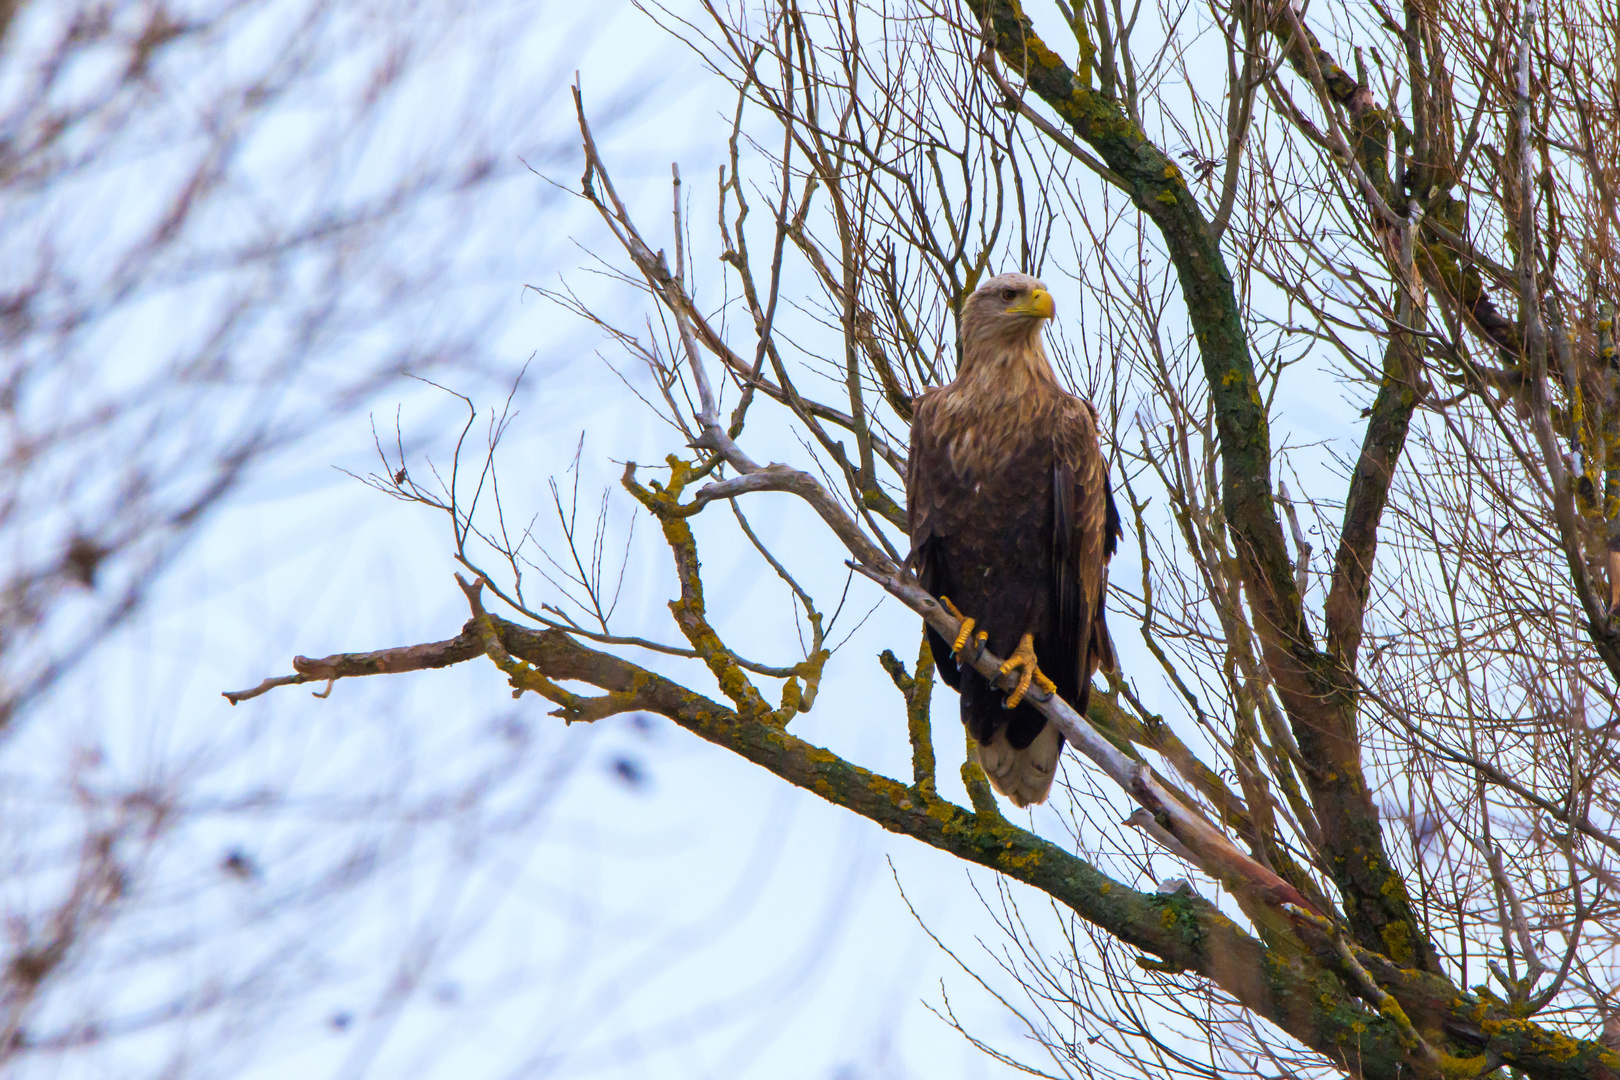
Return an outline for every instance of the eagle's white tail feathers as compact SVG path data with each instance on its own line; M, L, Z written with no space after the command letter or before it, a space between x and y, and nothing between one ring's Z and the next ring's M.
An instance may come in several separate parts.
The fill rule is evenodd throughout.
M990 743L978 746L979 763L993 787L1020 808L1044 802L1051 790L1064 739L1057 727L1049 722L1029 746L1022 750L1015 749L1007 742L1005 727L998 729Z

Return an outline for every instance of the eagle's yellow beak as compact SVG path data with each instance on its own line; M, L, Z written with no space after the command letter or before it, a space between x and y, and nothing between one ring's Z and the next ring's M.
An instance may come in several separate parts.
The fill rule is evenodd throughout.
M1044 319L1051 319L1055 313L1055 303L1050 293L1042 287L1033 290L1026 299L1008 308L1007 311L1012 314L1026 315Z

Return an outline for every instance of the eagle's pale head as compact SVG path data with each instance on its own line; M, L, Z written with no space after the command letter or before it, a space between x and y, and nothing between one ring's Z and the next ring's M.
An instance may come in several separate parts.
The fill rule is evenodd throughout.
M1054 316L1055 310L1053 298L1042 282L1027 274L1012 272L998 275L987 280L968 298L963 312L962 331L965 344L979 338L994 338L1004 341L1032 338L1038 333L1041 322Z
M964 372L973 367L1004 367L1007 362L1030 369L1032 374L1050 379L1050 367L1040 340L1041 324L1055 314L1055 302L1042 282L1027 274L1014 272L1001 274L986 280L966 301L961 320L962 362Z

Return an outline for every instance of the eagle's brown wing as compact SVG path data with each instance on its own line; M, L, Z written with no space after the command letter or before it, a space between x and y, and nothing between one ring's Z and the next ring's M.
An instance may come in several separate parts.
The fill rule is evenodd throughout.
M949 588L947 567L942 557L941 540L943 534L952 531L950 519L961 514L961 509L952 498L953 478L942 460L945 450L943 434L940 430L939 387L927 391L914 401L912 430L907 473L907 523L912 548L908 561L923 588L935 596L948 595ZM940 676L954 689L960 689L959 671L950 651L950 643L929 629L928 637Z
M1116 547L1120 529L1105 460L1099 445L1095 412L1088 402L1065 394L1053 431L1053 603L1052 649L1042 651L1041 665L1063 694L1083 715L1088 705L1091 678L1098 669L1113 671L1116 666L1105 620L1104 603L1108 562Z

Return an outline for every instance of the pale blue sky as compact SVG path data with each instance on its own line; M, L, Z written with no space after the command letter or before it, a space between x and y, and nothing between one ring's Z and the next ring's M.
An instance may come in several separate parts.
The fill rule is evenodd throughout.
M327 701L294 687L231 709L218 695L288 670L289 658L452 637L466 616L445 525L424 509L394 503L336 470L374 471L370 422L356 414L255 476L212 520L143 613L1 753L7 775L60 776L84 746L101 747L107 785L181 776L194 817L151 855L142 915L116 927L86 984L137 1011L173 988L255 983L260 1000L60 1061L65 1076L124 1075L176 1058L205 1076L897 1079L1012 1077L931 1012L946 1000L973 1033L1040 1065L1019 1024L917 926L900 889L934 934L1002 991L1015 990L991 959L1005 944L974 886L995 903L993 877L846 814L663 722L621 718L565 731L534 696L515 703L492 665L340 683ZM693 192L695 229L708 226L733 97L688 51L631 8L548 4L540 16L517 4L473 16L418 95L424 115L469 108L512 119L515 145L566 148L573 142L567 66L577 67L617 184L652 234L668 234L668 163L678 160ZM596 333L522 287L568 281L611 312L633 312L634 296L580 269L596 251L623 265L587 207L526 176L504 183L466 221L441 302L493 313L508 370L535 356L502 457L505 488L530 503L565 469L583 430L585 503L616 481L623 460L658 461L673 442L593 352L623 361ZM794 722L797 734L895 776L910 768L900 699L874 658L884 647L915 657L917 620L857 578L841 623L848 628L879 605L830 664L816 711ZM720 632L771 663L798 659L786 591L750 551L699 521L708 585ZM838 596L843 570L809 515L776 495L745 504L753 524L819 597ZM638 524L618 631L670 640L668 557L645 519ZM442 464L458 422L454 404L433 388L394 384L371 403L385 434L395 420ZM942 690L935 708L942 788L960 798L954 695ZM786 429L749 432L758 460L794 460L800 448ZM1048 904L1013 886L1040 940L1061 947ZM499 404L498 379L440 373L486 408ZM1311 436L1345 423L1301 397L1292 418ZM518 30L495 67L470 59L502 22ZM612 103L649 79L656 89L617 127L607 122ZM579 154L565 150L536 167L565 185L578 182ZM239 849L258 867L251 880L221 882L219 861ZM1128 629L1118 637L1128 670L1143 669L1141 645ZM1139 848L1137 835L1119 829L1087 845ZM1032 818L1045 836L1066 836L1053 809ZM700 232L694 266L710 274L713 240ZM1180 717L1175 698L1147 684L1148 703ZM1095 817L1117 822L1131 809L1117 793ZM409 124L383 134L407 153L416 133ZM190 943L145 955L155 939Z

